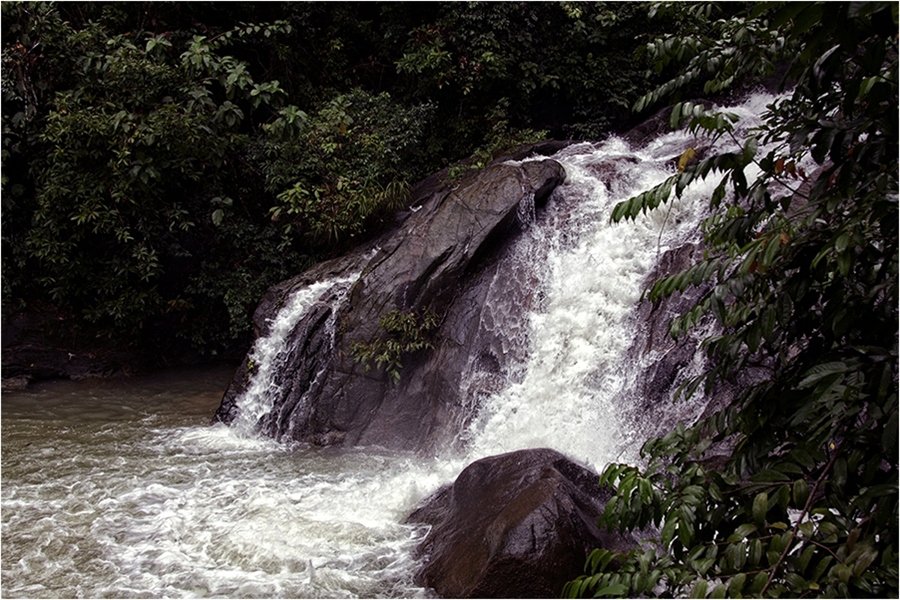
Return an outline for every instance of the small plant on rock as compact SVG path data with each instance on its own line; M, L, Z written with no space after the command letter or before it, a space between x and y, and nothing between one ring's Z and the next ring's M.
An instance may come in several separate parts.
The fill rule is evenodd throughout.
M384 369L396 384L400 378L400 371L403 367L401 360L403 355L421 350L434 348L433 335L439 323L438 313L428 308L420 313L413 311L392 310L381 317L380 322L381 333L370 342L359 342L352 345L351 350L355 361L364 365L366 371L371 369L373 361L377 368Z

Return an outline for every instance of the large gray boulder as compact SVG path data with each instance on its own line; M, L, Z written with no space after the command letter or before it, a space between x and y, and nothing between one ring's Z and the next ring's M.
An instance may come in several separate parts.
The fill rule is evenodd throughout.
M634 539L598 529L597 522L611 493L598 485L598 476L551 449L529 449L481 459L465 468L453 484L438 491L408 518L409 523L427 523L432 528L418 548L425 563L417 575L418 582L446 598L559 598L564 584L582 573L581 569L590 550L599 547L625 551L635 545Z
M466 365L478 360L499 372L503 368L506 327L496 327L485 333L482 322L496 318L485 299L505 249L566 176L559 163L549 159L517 163L502 160L464 177L454 189L433 177L415 188L412 210L398 228L356 252L322 264L269 290L253 317L258 336L266 336L273 316L292 293L316 281L344 278L362 273L349 290L339 287L328 290L298 323L285 342L289 354L274 380L274 407L258 424L264 434L318 444L377 445L385 447L428 451L450 442L472 410L461 381ZM427 333L431 348L404 354L399 382L382 369L368 368L353 355L359 344L370 344L385 335L380 320L393 311L417 315L436 314L438 325ZM254 367L248 356L225 395L215 419L230 423L240 410L239 396L247 389ZM504 294L521 306L527 306L534 288L525 281L510 280Z

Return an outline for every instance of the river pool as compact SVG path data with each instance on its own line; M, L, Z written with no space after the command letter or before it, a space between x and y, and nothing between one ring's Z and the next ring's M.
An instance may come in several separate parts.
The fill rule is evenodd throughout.
M402 523L414 506L453 474L454 466L376 449L334 450L285 445L254 437L241 437L226 427L209 422L233 373L233 365L178 370L117 381L48 382L2 396L2 591L4 597L78 598L83 597L422 597L428 594L411 581L416 567L413 550L425 531Z

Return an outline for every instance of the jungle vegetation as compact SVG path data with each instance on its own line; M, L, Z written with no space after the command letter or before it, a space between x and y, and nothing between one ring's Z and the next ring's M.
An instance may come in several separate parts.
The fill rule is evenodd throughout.
M717 181L703 225L705 249L702 259L681 272L654 281L645 293L652 302L695 289L695 305L672 321L671 334L677 337L699 325L714 322L718 331L703 341L709 360L706 372L684 384L682 396L704 391L715 402L728 383L739 382L739 392L697 423L682 426L642 447L645 465L610 465L600 479L617 490L600 521L610 529L644 532L645 542L626 554L597 549L588 558L585 575L565 586L567 596L752 597L898 597L898 421L897 417L898 261L898 6L894 3L791 3L758 3L723 20L712 4L659 5L658 15L690 24L678 34L656 40L645 49L659 68L674 67L673 77L638 100L636 110L663 100L674 101L670 123L701 137L733 136L735 116L678 98L698 83L708 93L725 89L736 81L769 76L780 69L785 93L768 108L763 125L739 142L739 149L690 162L685 155L670 180L615 207L611 220L635 219L680 195L692 179L711 178Z
M318 260L341 253L405 208L412 183L474 154L480 162L521 143L544 137L592 139L635 120L629 109L653 78L643 62L631 59L636 49L672 24L648 18L648 5L627 3L428 3L2 2L2 242L4 307L47 313L74 327L84 326L121 344L165 350L186 342L209 355L231 346L247 346L251 312L264 290Z
M615 207L612 220L635 219L677 197L695 178L718 178L703 227L706 255L687 270L651 283L645 294L653 301L694 290L697 303L671 323L673 336L715 321L719 330L704 341L710 369L684 386L682 394L715 393L731 381L752 381L702 420L646 443L642 465L610 465L600 480L616 489L601 524L642 533L646 542L626 554L600 549L589 555L585 575L566 586L567 596L756 597L894 597L898 596L897 333L898 189L897 4L873 2L773 3L424 3L2 2L2 298L4 309L50 313L72 327L88 327L123 345L165 350L187 342L209 354L248 344L251 312L264 289L318 260L339 254L391 220L418 179L473 155L479 161L536 137L598 139L671 105L671 123L700 137L733 136L733 117L697 101L741 92L766 79L781 79L785 93L738 151L683 160L669 181ZM797 168L810 158L815 169Z

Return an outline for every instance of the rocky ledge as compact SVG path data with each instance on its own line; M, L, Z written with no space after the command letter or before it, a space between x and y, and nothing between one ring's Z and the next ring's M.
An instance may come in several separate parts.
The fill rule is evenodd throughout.
M342 286L325 291L297 323L284 341L285 354L269 389L275 390L271 409L258 424L259 430L271 437L324 445L377 445L389 448L430 451L453 440L472 403L460 382L468 366L479 360L499 373L507 356L499 349L509 345L502 339L515 325L503 322L486 334L480 323L496 318L485 298L495 281L503 253L566 176L563 167L552 159L519 162L499 159L483 170L469 172L455 187L434 176L415 187L411 211L397 228L354 253L324 263L268 290L253 317L258 336L267 336L271 321L293 293L315 282L345 280L359 274L349 291ZM432 321L421 349L402 352L402 377L392 377L389 369L359 360L359 348L377 344L388 335L383 322L389 314L423 322L430 314ZM251 350L228 389L215 418L230 424L240 411L239 399L251 382L255 365ZM526 307L534 288L526 282L509 280L504 293L510 302ZM514 159L530 153L554 152L559 144L525 148Z

